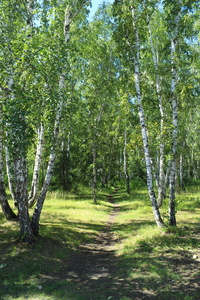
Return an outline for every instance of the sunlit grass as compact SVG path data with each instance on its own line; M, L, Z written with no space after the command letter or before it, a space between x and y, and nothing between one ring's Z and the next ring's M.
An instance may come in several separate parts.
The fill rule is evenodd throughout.
M15 242L20 233L18 222L12 222L6 221L2 213L0 213L0 235L1 239L0 256L0 265L3 267L0 270L0 298L7 299L62 299L74 299L78 300L87 299L78 294L75 299L73 293L75 286L69 282L62 283L55 279L63 267L65 261L67 264L68 257L72 251L76 252L81 243L92 242L96 235L105 228L105 224L112 209L112 205L106 201L106 194L100 193L97 205L94 205L90 194L85 191L83 195L79 194L53 192L49 193L46 197L40 220L40 237L36 239L35 244L31 245L16 244ZM44 275L53 280L50 285L44 281ZM16 211L12 200L10 199L10 205ZM34 208L30 209L30 216L32 216Z
M6 221L2 213L0 213L0 263L3 267L0 271L0 283L2 287L0 291L0 298L7 300L16 299L47 299L51 300L58 299L88 300L77 288L76 283L59 281L59 275L69 258L71 253L78 253L80 244L92 242L99 233L104 230L113 206L107 199L107 195L112 192L114 188L109 191L99 191L98 204L94 205L92 200L91 191L87 190L80 191L76 194L71 193L53 192L49 193L45 201L40 220L40 235L35 244L26 246L14 243L19 235L19 223ZM170 291L172 283L184 282L187 269L183 262L182 269L177 270L175 262L187 259L190 264L195 263L194 254L200 255L200 241L198 237L200 230L200 191L177 194L177 228L168 228L168 199L165 200L161 213L167 226L164 230L159 229L155 224L150 200L146 189L137 190L131 196L121 189L113 197L120 207L120 212L116 217L111 229L116 239L115 253L118 263L116 274L116 278L124 277L130 287L134 283L134 288L138 286L140 290L160 295L158 299L170 299ZM175 299L186 299L187 295L179 293ZM200 273L199 269L193 269L194 278L198 277ZM10 199L11 207L15 206ZM34 207L30 212L31 217ZM76 296L73 295L76 290Z
M131 200L126 201L120 203L121 211L119 216L118 216L114 230L118 235L119 239L123 239L122 240L126 250L129 247L126 245L130 244L130 248L134 249L141 240L149 240L147 241L157 240L159 246L159 237L163 237L167 229L163 230L159 229L155 224L155 220L154 219L150 201L148 196L147 191L141 191L141 193L134 194ZM199 227L200 218L198 213L200 212L200 194L196 193L195 195L191 193L184 193L177 196L177 208L178 210L176 214L177 224L177 228L174 229L174 236L184 235L185 226L193 226L195 225ZM161 214L167 224L166 216L168 208L166 204L167 200L164 201L166 202L161 210Z
M147 192L143 190L136 193L129 199L120 202L121 211L113 228L118 243L116 245L116 254L119 260L119 273L125 270L128 278L138 283L141 288L151 290L155 284L154 292L159 284L159 291L160 299L169 299L172 284L178 284L184 281L184 262L181 270L177 272L176 267L176 260L181 261L183 257L189 260L191 264L196 261L193 258L194 253L199 255L200 240L198 237L200 230L200 203L199 201L200 197L199 192L195 193L190 192L178 194L176 199L177 203L177 212L176 216L177 222L177 227L168 227L168 199L166 199L162 208L161 213L166 225L166 229L160 229L156 226L150 202ZM186 299L187 296L180 293L175 299ZM199 276L198 270L194 270L194 278Z

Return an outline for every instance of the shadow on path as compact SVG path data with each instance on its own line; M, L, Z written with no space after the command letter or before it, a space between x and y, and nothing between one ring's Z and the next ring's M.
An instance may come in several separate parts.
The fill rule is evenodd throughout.
M74 299L87 300L127 300L152 299L156 299L155 294L151 292L143 291L139 284L130 284L126 271L119 269L119 259L115 254L115 245L117 241L112 231L112 226L114 226L116 217L120 211L120 205L115 202L115 195L119 190L117 187L114 192L108 195L108 201L113 204L113 208L105 225L105 226L100 229L99 233L92 242L82 244L79 249L68 256L67 259L62 261L63 265L61 270L53 278L43 277L43 282L51 280L55 280L59 282L67 282L72 284Z
M105 279L107 280L112 278L112 271L114 263L113 259L114 257L115 238L111 231L111 227L114 223L116 216L119 212L120 209L118 204L114 202L113 195L119 190L116 188L113 194L108 195L108 201L113 203L113 209L105 226L104 230L100 232L92 243L83 244L79 247L79 251L75 255L75 257L69 258L69 264L67 270L66 276L72 280L74 279L89 285L89 287L94 284L96 284L96 280Z

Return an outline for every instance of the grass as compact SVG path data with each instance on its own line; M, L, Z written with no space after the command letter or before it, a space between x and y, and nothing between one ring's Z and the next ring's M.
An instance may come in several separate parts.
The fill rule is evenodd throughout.
M200 299L200 287L197 282L200 281L200 241L199 237L200 229L200 219L199 215L200 209L200 194L196 192L189 192L177 195L178 211L176 216L178 226L173 228L167 227L163 230L158 229L155 225L152 215L151 206L148 197L146 190L139 191L133 195L134 201L130 199L120 201L121 212L113 229L117 237L119 242L116 246L116 251L119 261L119 272L123 273L126 269L127 277L133 285L138 284L140 290L147 290L159 299ZM167 199L161 211L162 215L167 216L167 203ZM167 217L164 218L167 224Z
M133 299L137 295L138 299L174 299L196 300L200 298L200 241L199 237L200 229L200 192L190 190L186 193L177 195L177 227L160 230L155 225L149 198L145 189L135 191L133 195L128 195L122 189L114 196L115 200L120 206L120 210L111 229L116 238L115 253L115 266L112 276L113 291L120 287L118 298L113 298L112 293L108 297L108 288L100 285L97 290L79 282L65 279L65 265L69 263L71 255L78 255L80 244L91 243L100 232L104 230L113 206L107 200L107 196L111 191L99 191L97 206L92 203L91 194L86 190L77 194L65 194L57 192L49 193L45 202L40 222L40 235L36 240L35 244L31 245L16 244L16 240L19 235L19 227L18 223L6 221L2 213L0 211L0 299L8 300L41 299L105 300L110 299L128 300ZM167 224L167 199L161 210Z
M63 264L67 263L70 254L78 252L79 245L83 243L90 243L99 232L104 229L105 224L112 209L112 205L104 200L106 197L101 193L98 205L94 205L89 194L79 195L56 193L49 193L46 199L40 221L40 236L34 245L30 245L16 244L15 241L19 235L19 227L18 223L6 221L2 213L0 213L0 277L0 299L80 299L84 299L79 293L75 293L76 287L73 283L67 282L63 282L63 278L59 279L59 273L62 272ZM51 284L45 278L52 279ZM30 213L32 216L33 208Z

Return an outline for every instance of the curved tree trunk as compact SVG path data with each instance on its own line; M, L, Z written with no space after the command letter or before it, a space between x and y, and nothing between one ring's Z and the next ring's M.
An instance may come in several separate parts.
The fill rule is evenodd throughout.
M34 235L37 236L39 235L39 221L44 202L51 180L56 156L56 152L55 150L59 133L59 129L61 116L63 105L63 98L62 94L64 86L67 67L66 63L60 76L59 84L60 96L60 101L57 112L56 117L54 129L54 143L51 149L46 175L36 206L33 214L32 223L32 227ZM73 16L70 20L71 12L68 6L67 7L65 13L64 31L65 37L65 41L66 45L68 44L69 40L69 30L70 24L73 18Z
M52 146L48 164L46 176L39 197L33 214L32 223L33 234L38 237L39 231L39 222L40 216L44 202L49 186L52 177L53 171L56 155L56 150L55 152L57 137L58 139L60 121L63 104L63 99L62 97L60 103L56 118L54 130L54 139L55 141L53 146ZM64 86L64 76L61 76L60 80L61 80L60 84L62 83Z
M39 235L39 222L40 216L44 202L49 186L52 177L53 171L56 155L55 149L57 144L57 138L58 138L60 122L63 105L63 98L62 93L63 93L66 74L67 68L67 63L66 63L60 76L59 84L60 98L60 103L59 103L55 121L54 132L54 143L51 149L46 175L36 206L33 214L32 223L32 227L33 233L35 236ZM72 21L77 15L80 12L81 8L87 3L83 3L73 16L71 16L71 12L69 6L67 6L65 13L64 27L64 31L65 41L66 47L69 42L69 35L70 25ZM72 4L75 5L75 3Z

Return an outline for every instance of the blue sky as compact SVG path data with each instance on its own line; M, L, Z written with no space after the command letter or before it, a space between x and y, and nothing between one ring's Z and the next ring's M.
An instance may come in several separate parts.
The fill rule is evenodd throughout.
M98 8L98 6L104 2L104 0L92 0L92 8L90 8L90 17L93 17L94 14ZM112 3L115 1L113 0L105 0L106 3Z

